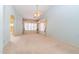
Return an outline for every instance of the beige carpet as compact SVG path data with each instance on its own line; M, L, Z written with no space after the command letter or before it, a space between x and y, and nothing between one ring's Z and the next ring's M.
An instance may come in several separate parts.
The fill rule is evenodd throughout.
M15 36L12 36L10 41L4 48L4 53L18 54L20 53L21 54L45 54L58 53L79 53L79 48L73 46L66 43L62 42L59 41L54 38L50 38L50 37L39 34L33 33L31 34L29 34L17 36L13 37Z

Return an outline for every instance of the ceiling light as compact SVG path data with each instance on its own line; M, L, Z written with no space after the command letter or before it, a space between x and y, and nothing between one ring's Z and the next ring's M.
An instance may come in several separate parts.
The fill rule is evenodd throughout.
M41 11L40 13L39 7L40 6L36 5L36 9L34 13L34 18L39 18L41 15Z

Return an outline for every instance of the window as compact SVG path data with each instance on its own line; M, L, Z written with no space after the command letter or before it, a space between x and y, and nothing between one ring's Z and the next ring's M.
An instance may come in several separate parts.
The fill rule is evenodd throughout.
M36 31L37 29L37 23L24 23L24 29L27 30L32 31Z
M40 23L39 26L39 31L44 32L45 30L45 23Z
M25 19L27 20L24 19L23 23L24 25L24 29L23 33L28 33L29 31L33 31L39 33L45 33L46 31L46 24L47 24L46 20L39 20L37 21L33 20L29 20Z

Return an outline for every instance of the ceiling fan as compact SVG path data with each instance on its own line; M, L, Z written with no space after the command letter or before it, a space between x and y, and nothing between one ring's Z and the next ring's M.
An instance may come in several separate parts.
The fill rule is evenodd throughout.
M36 4L34 14L33 15L35 19L39 19L41 15L41 11L39 10L39 6L37 5Z

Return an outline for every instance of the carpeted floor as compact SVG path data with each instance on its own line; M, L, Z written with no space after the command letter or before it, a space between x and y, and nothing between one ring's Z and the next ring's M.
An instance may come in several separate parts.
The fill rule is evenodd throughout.
M67 53L65 54L70 53L72 53L70 54L75 53L79 53L79 48L73 46L63 42L59 41L54 38L50 38L50 37L39 34L33 33L31 34L29 34L17 36L13 37L15 36L12 36L10 41L4 48L4 55L6 53L10 54L8 53L13 54L51 54L58 53L56 54L62 53L60 54Z

